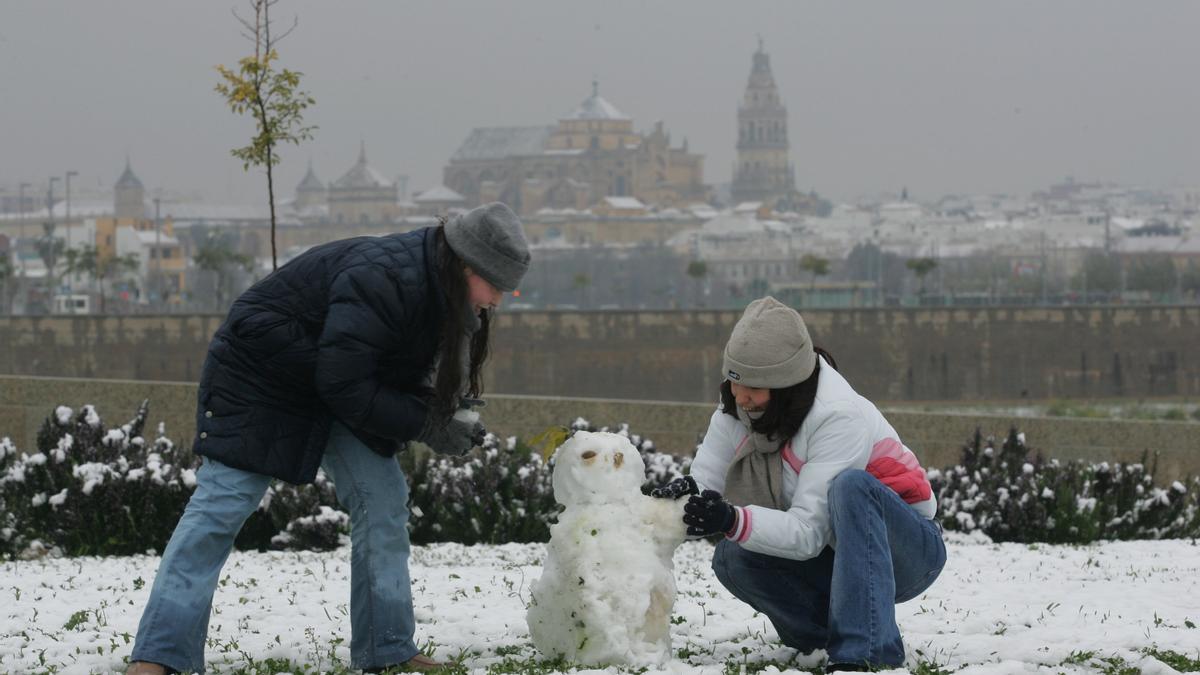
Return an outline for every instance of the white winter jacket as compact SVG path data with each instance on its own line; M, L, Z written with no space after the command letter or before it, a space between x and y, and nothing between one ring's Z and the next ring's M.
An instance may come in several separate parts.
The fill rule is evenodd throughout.
M784 461L783 494L791 506L786 511L760 506L736 507L737 521L729 537L750 551L802 561L816 556L828 545L834 545L828 503L830 481L847 469L865 469L894 490L921 515L932 520L936 514L936 502L924 472L914 454L901 443L895 430L872 403L856 393L838 372L822 359L815 402L797 432L781 452ZM711 418L710 425L692 465L691 474L701 490L710 489L723 493L726 471L737 453L745 448L748 434L742 423L718 408Z

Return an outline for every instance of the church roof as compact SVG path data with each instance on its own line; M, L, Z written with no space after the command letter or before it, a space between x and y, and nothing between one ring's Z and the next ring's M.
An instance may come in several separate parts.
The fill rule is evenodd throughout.
M115 187L119 189L126 188L135 188L142 189L143 185L139 178L133 172L129 161L127 157L127 162L124 171L118 180Z
M598 94L598 83L593 81L593 94L586 99L571 113L564 119L605 120L627 120L632 119Z
M355 165L334 183L333 187L341 189L372 188L383 188L392 186L392 182L368 164L365 151L365 143L360 148L360 156Z
M439 185L422 192L413 199L414 203L449 202L466 202L465 198L457 192L443 185Z
M542 154L547 141L556 128L551 126L538 126L534 127L494 127L473 129L467 138L453 155L450 160L468 160L499 159L515 156L532 156Z
M314 191L323 191L326 187L323 182L319 180L314 171L310 161L307 172L303 179L296 188L297 192Z

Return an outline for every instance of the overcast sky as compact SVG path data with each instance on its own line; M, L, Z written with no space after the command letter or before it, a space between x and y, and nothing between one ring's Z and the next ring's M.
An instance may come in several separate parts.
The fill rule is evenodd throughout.
M1200 2L962 2L629 1L383 2L281 0L274 12L281 23L298 14L300 27L280 46L283 65L304 72L303 85L317 100L307 119L320 127L314 140L284 152L281 185L289 195L311 157L321 180L334 180L353 164L362 138L373 166L387 176L408 174L413 191L441 183L442 167L474 126L551 124L588 96L594 75L605 98L631 116L640 131L662 118L676 143L686 136L693 151L704 153L707 182L728 182L735 153L736 111L760 33L789 112L791 152L800 186L840 200L907 187L918 200L958 192L1027 193L1065 176L1158 186L1200 185ZM0 1L0 188L13 192L22 180L44 185L47 176L77 169L76 185L110 189L128 153L147 188L240 202L258 199L266 181L257 173L246 174L228 150L249 138L253 123L230 113L214 90L217 63L232 64L250 50L230 12L233 1Z

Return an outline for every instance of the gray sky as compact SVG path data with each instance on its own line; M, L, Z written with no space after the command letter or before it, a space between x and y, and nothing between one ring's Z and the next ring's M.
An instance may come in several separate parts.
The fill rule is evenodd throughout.
M290 195L311 156L322 180L334 180L354 162L362 138L372 164L385 175L409 174L413 191L440 183L442 167L473 126L550 124L588 95L593 74L600 79L601 93L645 130L662 118L676 143L686 135L692 150L706 154L706 181L728 181L734 156L736 108L746 81L757 34L762 34L789 113L792 150L799 185L840 200L907 187L919 199L966 191L1025 193L1066 176L1159 186L1200 185L1200 89L1198 85L1200 2L760 2L674 1L368 2L283 0L275 10L280 21L298 14L301 25L280 47L283 65L304 72L303 85L318 100L307 119L320 127L313 142L285 151L280 174L284 192ZM216 63L232 64L249 51L225 1L124 0L120 2L3 0L0 4L0 189L78 169L77 185L110 188L128 153L146 186L239 203L259 199L266 179L245 172L227 150L248 140L253 124L230 113L214 90Z

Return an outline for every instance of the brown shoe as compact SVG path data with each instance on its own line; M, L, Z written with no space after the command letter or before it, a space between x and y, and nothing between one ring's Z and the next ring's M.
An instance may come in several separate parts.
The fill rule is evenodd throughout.
M148 662L137 661L130 663L125 675L166 675L177 671L169 669L162 665Z
M445 666L445 664L419 653L409 660L401 664L392 665L384 667L368 669L364 669L363 673L388 673L411 672L423 672L434 671Z

